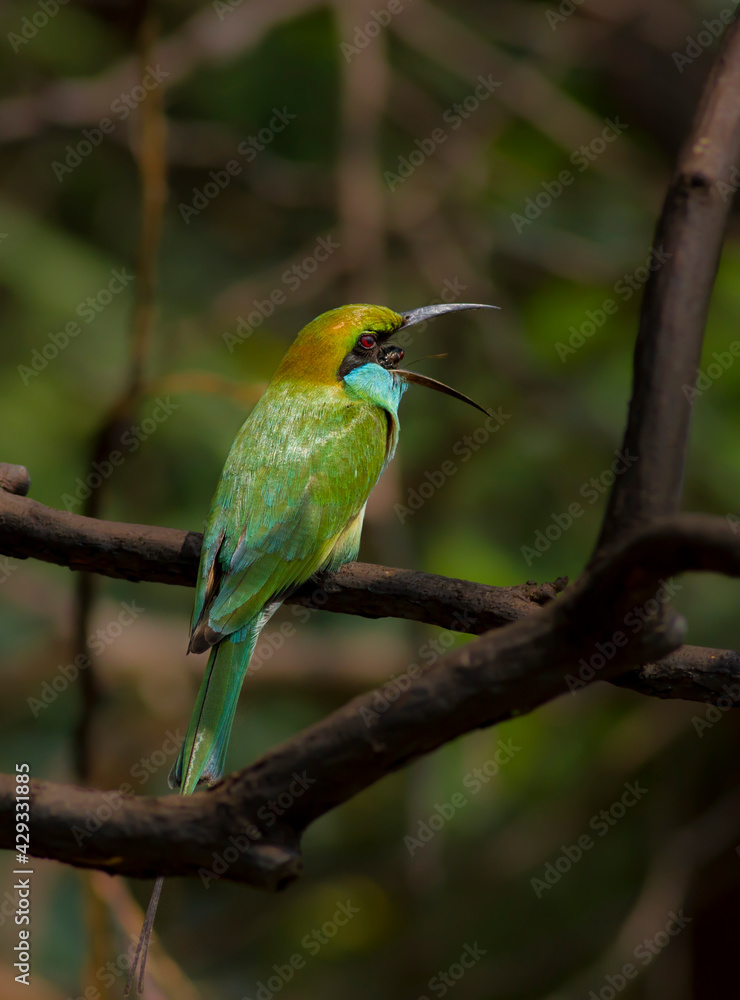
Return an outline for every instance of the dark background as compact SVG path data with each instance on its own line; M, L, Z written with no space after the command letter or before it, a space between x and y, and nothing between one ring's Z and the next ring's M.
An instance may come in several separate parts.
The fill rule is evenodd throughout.
M626 413L641 283L663 194L717 45L703 45L723 29L720 2L586 0L561 21L545 3L431 3L315 5L299 0L206 5L165 0L150 10L111 4L65 4L21 33L38 4L9 3L1 18L0 405L2 460L28 466L35 500L82 513L80 483L94 483L90 444L128 383L136 300L156 274L150 265L116 295L105 294L113 270L137 268L142 197L136 150L155 156L160 103L166 113L168 197L157 260L156 315L141 343L143 368L119 449L124 459L93 493L101 517L199 530L232 437L297 331L316 314L345 302L371 300L402 310L443 298L496 303L502 311L441 319L414 337L406 358L449 352L419 366L508 416L495 435L483 431L483 418L452 400L412 388L403 402L400 451L369 503L361 558L499 585L577 575L595 541ZM168 880L156 925L165 949L152 952L147 997L272 1000L260 987L297 953L306 963L274 993L282 999L431 997L570 1000L581 998L714 998L728 991L738 929L740 794L736 773L738 723L697 704L652 700L599 683L494 730L473 733L370 789L312 827L305 841L306 876L275 898L226 881ZM93 719L89 781L97 787L164 794L175 733L184 732L204 659L184 656L193 593L180 588L103 580L94 603L92 630L104 630L97 670L103 694ZM235 769L364 690L463 638L399 620L370 621L318 613L306 624L288 607L265 634L260 663L247 680L227 761ZM2 771L25 759L37 778L74 782L73 748L82 681L62 682L73 650L74 576L60 568L11 560L0 573ZM11 982L15 927L0 926L0 994L43 1000L121 996L129 934L136 934L149 887L35 862L33 986L22 991ZM740 359L728 352L740 337L740 231L731 223L707 328L703 370L718 352L733 362L697 396L684 507L740 517ZM737 586L727 580L683 577L674 603L689 618L688 642L721 647L737 645ZM158 19L158 39L142 60L167 78L148 92L136 51L143 17ZM467 801L422 848L404 842L457 794ZM594 844L550 888L537 887L548 869L585 834ZM359 912L318 949L303 943L348 900ZM647 791L606 829L590 822L636 782ZM470 773L493 760L500 740L517 748L479 791ZM195 215L185 210L217 173L223 185L231 160L241 168ZM476 945L486 953L457 981L459 956ZM665 926L681 909L690 922L663 947ZM582 512L560 536L553 525L574 502ZM265 133L276 109L294 116L281 132ZM471 98L481 76L498 84L484 101ZM12 886L11 859L2 859L0 894ZM318 239L339 245L314 267ZM528 552L549 526L552 538L544 553ZM143 610L121 627L122 601ZM297 627L287 641L272 639L285 621ZM258 307L276 293L277 310Z

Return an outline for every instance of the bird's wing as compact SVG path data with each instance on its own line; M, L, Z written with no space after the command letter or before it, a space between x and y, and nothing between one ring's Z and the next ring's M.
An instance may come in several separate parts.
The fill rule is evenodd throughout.
M310 406L298 405L295 398L281 407L275 399L257 407L240 432L229 456L214 500L203 548L194 610L191 649L199 651L250 624L272 600L278 599L328 563L345 561L356 555L365 503L384 466L388 431L384 413L376 407L313 400Z

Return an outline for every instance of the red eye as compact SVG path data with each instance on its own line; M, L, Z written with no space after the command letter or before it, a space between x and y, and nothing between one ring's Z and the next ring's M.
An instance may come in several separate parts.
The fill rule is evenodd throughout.
M376 346L376 337L370 334L363 334L359 339L359 344L363 349L369 350Z

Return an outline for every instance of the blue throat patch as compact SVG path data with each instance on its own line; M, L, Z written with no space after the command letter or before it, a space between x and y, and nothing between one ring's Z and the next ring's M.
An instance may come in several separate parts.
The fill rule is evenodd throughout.
M352 370L344 378L346 389L351 397L378 405L386 409L395 416L402 396L408 387L404 379L394 376L392 372L374 363L368 363Z

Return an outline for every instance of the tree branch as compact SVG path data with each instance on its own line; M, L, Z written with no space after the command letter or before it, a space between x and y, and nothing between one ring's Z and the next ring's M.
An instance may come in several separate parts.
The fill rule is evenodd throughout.
M701 515L671 515L679 505L690 410L682 387L692 382L729 204L720 203L717 185L740 155L740 27L734 24L712 75L663 209L655 241L674 256L651 278L643 304L625 448L640 457L614 485L597 551L584 574L553 601L562 584L496 588L381 567L348 566L292 598L308 606L368 615L390 614L485 634L437 661L419 676L411 673L358 698L207 792L188 797L133 798L35 781L31 783L33 854L115 873L142 876L204 873L274 889L289 883L300 872L300 835L312 821L384 776L462 734L529 711L573 688L568 672L584 660L590 672L579 671L578 686L601 678L661 696L740 700L738 654L680 647L684 622L666 607L670 592L656 600L666 577L687 570L707 570L740 576L740 540L724 520ZM0 551L20 558L31 557L116 577L192 585L202 538L195 533L101 522L51 510L31 500L0 491ZM14 779L0 779L0 847L13 847ZM24 477L0 471L0 481L23 493Z
M26 497L19 497L0 490L0 553L17 558L34 558L59 565L122 579L194 586L202 542L202 534L175 529L111 522L55 510ZM355 563L309 582L288 599L288 603L371 618L390 616L409 619L476 634L514 621L549 601L566 586L567 580L561 577L552 584L495 587L408 570Z
M566 578L539 585L531 582L509 587L496 587L402 569L353 562L302 587L287 602L317 609L372 618L387 617L405 618L477 636L537 612L565 588ZM18 558L32 557L74 569L90 571L117 578L194 586L203 535L175 529L102 521L49 508L29 498L13 496L0 490L0 553ZM703 701L720 694L729 670L740 679L740 656L732 651L684 647L664 667L660 662L619 681L622 686L632 686L643 694Z
M391 772L467 732L529 711L568 691L567 676L576 661L593 654L596 642L613 642L614 654L587 682L616 677L632 664L668 654L680 644L683 628L678 618L656 627L656 613L645 613L642 630L634 631L625 624L631 614L644 610L663 578L684 570L710 570L740 576L740 540L722 519L699 515L680 515L628 537L609 551L602 562L539 612L452 651L418 677L406 677L361 696L207 791L190 797L135 798L36 781L31 782L32 851L37 856L52 857L73 865L133 876L194 875L222 877L269 889L283 888L301 872L300 835L311 822ZM0 847L12 847L13 778L0 778ZM627 636L624 645L614 641L619 632Z
M691 411L690 393L683 391L695 385L710 298L732 202L718 187L718 182L729 182L732 166L740 162L740 26L737 22L727 29L725 43L716 59L691 128L678 160L656 229L653 246L669 258L649 276L642 304L639 330L635 348L632 395L622 449L639 458L614 482L594 559L614 538L658 517L678 512L680 506Z

